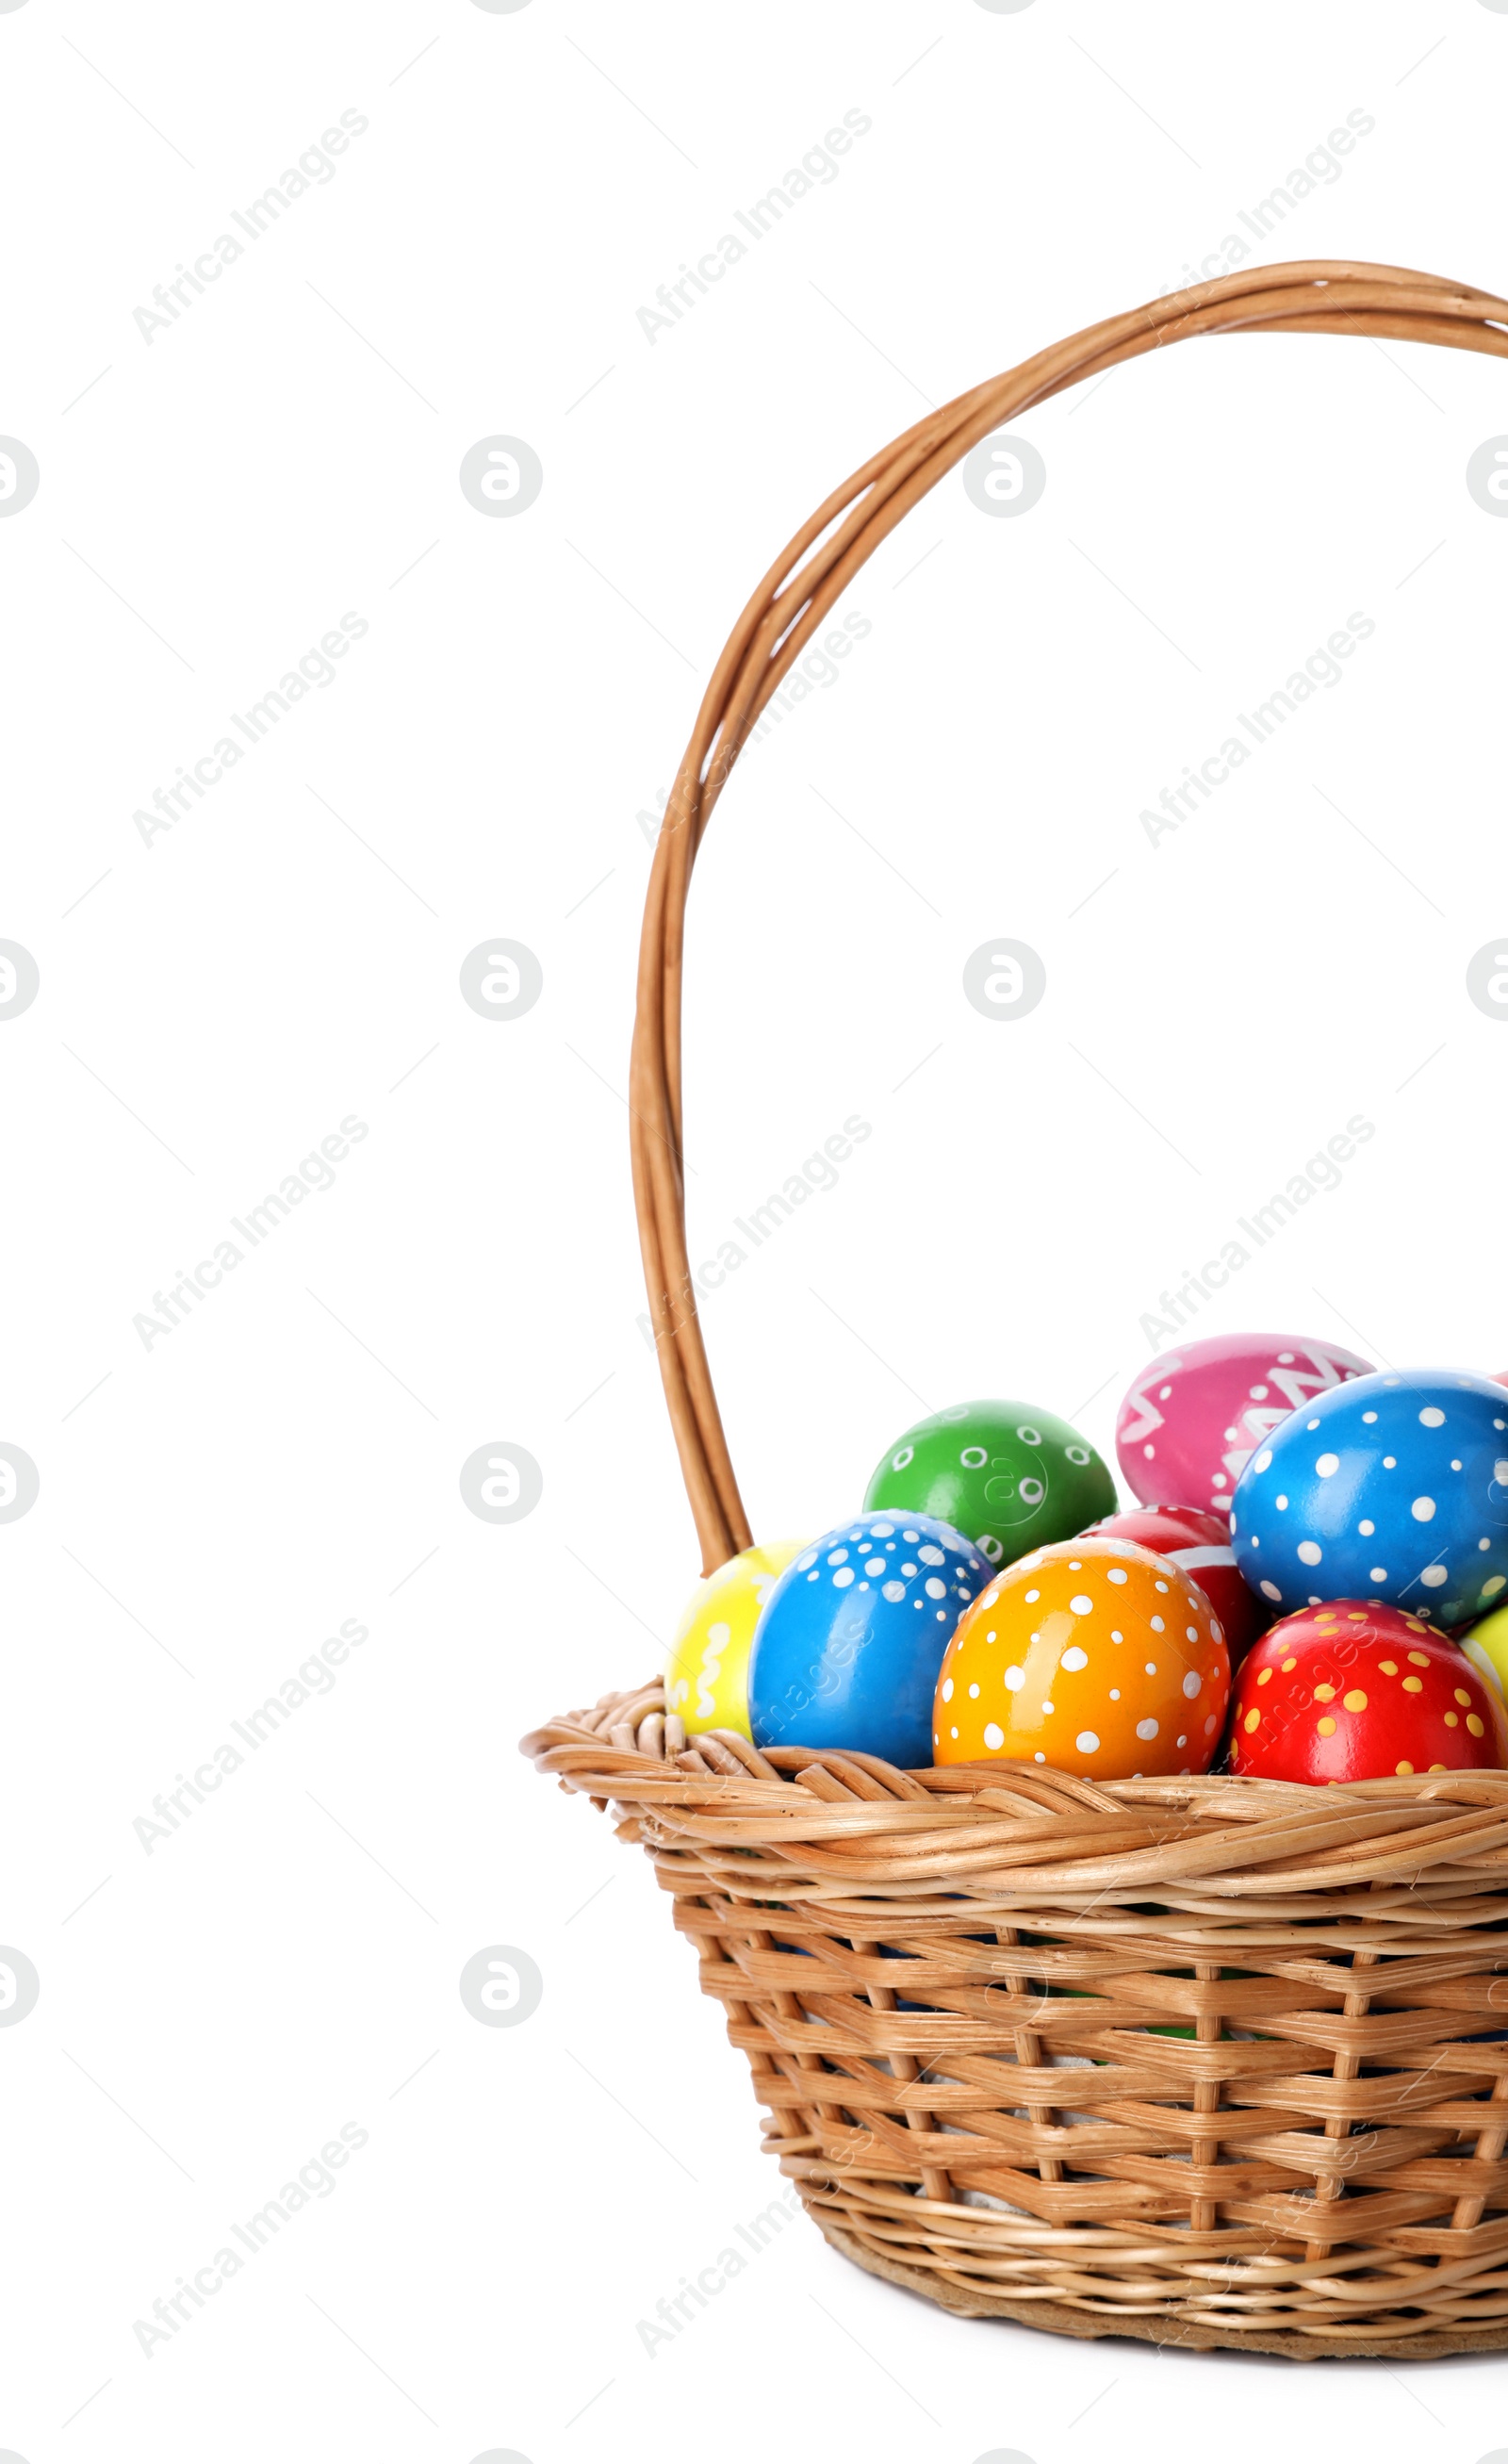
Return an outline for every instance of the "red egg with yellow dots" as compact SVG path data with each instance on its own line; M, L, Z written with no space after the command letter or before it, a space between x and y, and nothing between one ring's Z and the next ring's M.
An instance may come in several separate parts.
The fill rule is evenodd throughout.
M1042 1548L996 1573L963 1615L942 1659L933 1708L933 1763L1034 1762L1093 1780L1206 1771L1218 1749L1230 1689L1230 1661L1221 1627L1204 1592L1168 1558L1126 1539L1086 1535Z
M1502 1699L1454 1643L1416 1618L1383 1603L1342 1599L1282 1618L1251 1648L1238 1673L1231 1722L1230 1769L1238 1775L1319 1785L1508 1766L1508 1718Z

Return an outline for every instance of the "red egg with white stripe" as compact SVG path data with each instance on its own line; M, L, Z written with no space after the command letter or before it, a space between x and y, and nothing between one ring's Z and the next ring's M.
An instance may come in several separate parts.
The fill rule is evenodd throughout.
M1216 1514L1192 1507L1158 1506L1129 1510L1090 1527L1093 1535L1128 1540L1169 1559L1206 1594L1222 1627L1234 1669L1270 1621L1270 1612L1247 1584L1237 1566L1226 1521Z
M1122 1402L1117 1419L1117 1453L1122 1474L1137 1498L1147 1504L1171 1496L1225 1517L1245 1463L1290 1413L1339 1383L1370 1373L1371 1365L1340 1346L1282 1335L1239 1333L1204 1338L1161 1354L1141 1373Z

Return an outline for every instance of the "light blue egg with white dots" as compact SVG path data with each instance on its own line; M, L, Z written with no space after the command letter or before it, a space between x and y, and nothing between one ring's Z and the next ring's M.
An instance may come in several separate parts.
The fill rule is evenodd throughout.
M933 1693L942 1658L961 1616L991 1577L991 1568L981 1550L930 1515L891 1511L861 1514L805 1549L778 1578L761 1614L752 1647L749 1681L750 1726L756 1746L859 1749L908 1770L930 1766Z
M1232 1543L1244 1579L1279 1613L1336 1599L1382 1600L1446 1629L1460 1625L1487 1611L1508 1589L1508 1389L1467 1371L1423 1370L1374 1373L1336 1387L1288 1415L1251 1458L1232 1501Z

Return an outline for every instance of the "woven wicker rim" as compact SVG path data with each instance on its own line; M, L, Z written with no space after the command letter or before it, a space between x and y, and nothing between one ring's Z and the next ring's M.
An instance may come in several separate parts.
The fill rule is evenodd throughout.
M751 1544L752 1535L732 1463L701 1332L687 1246L683 1158L681 1024L685 913L693 863L718 797L759 715L831 607L885 538L974 445L1005 421L1123 362L1183 340L1222 333L1335 334L1421 341L1508 357L1508 303L1471 286L1404 269L1346 261L1304 261L1257 269L1175 294L1090 327L957 398L903 433L839 486L781 551L746 605L717 662L669 798L649 881L641 941L629 1094L635 1202L651 1316L665 1394L707 1573Z

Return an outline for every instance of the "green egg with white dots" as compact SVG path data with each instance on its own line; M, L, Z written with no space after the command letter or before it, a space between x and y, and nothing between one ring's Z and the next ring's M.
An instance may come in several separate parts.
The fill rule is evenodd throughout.
M932 1515L972 1539L994 1566L1005 1566L1041 1545L1080 1535L1089 1525L1118 1510L1114 1482L1104 1462L1078 1430L1058 1416L1023 1402L984 1399L947 1408L915 1424L894 1441L869 1480L864 1509L908 1510Z

